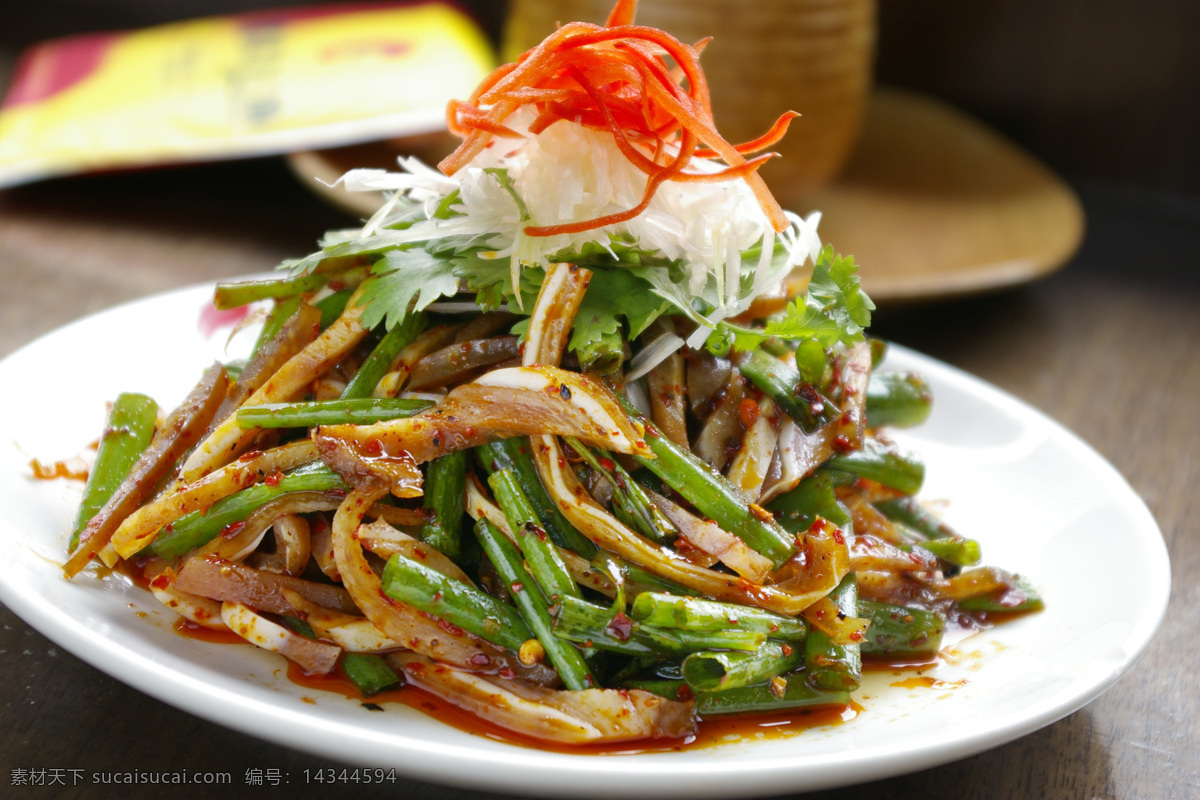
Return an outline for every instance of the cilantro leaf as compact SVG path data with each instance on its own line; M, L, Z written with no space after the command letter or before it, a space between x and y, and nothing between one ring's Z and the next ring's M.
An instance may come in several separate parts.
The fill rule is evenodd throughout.
M813 340L826 349L839 342L849 345L862 340L875 305L862 290L853 257L837 255L828 244L820 254L811 276L807 294L791 301L782 317L769 320L763 330L747 328L721 322L724 336L732 338L732 346L739 350L749 350L759 346L766 338L774 337L791 340Z
M454 296L458 292L459 280L451 260L430 253L422 247L387 251L373 267L373 275L365 284L360 304L366 305L361 321L365 327L372 328L386 319L386 326L389 330L401 322L410 311L421 311L442 296Z
M449 256L454 265L455 272L465 283L468 290L476 292L476 302L485 310L495 310L514 298L509 258L496 258L489 255L491 251L482 247L459 249ZM521 271L519 280L524 309L532 309L545 273L540 269L526 264Z
M866 293L861 290L857 267L852 256L838 256L830 245L825 245L814 268L806 297L806 309L813 309L834 322L841 333L832 341L821 341L827 346L838 340L851 345L864 339L864 330L870 323L871 313L875 306Z

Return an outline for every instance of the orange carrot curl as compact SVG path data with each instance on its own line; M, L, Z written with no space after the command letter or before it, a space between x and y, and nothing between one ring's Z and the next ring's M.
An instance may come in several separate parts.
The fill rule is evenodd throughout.
M579 22L565 24L513 63L500 66L479 85L467 101L452 101L447 108L447 127L464 141L438 165L445 174L453 176L497 136L520 136L504 123L518 109L529 105L537 111L528 131L534 136L562 119L610 133L622 154L648 177L642 201L628 210L585 221L524 229L528 236L546 236L590 230L630 220L644 211L663 181L704 182L741 179L748 184L776 232L785 230L790 222L756 170L776 153L768 153L749 160L745 156L768 148L782 138L796 112L785 112L765 134L743 145L730 145L715 128L706 80L698 59L704 44L687 45L659 29L633 24L637 0L618 0L604 26ZM728 167L716 172L686 172L693 157L720 158Z

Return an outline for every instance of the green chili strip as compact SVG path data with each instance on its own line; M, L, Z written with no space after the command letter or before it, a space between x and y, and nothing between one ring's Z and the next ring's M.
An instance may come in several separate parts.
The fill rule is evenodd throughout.
M158 407L154 400L141 394L121 393L114 401L106 424L100 438L95 460L88 476L70 540L70 550L75 551L82 531L128 476L132 468L146 449L154 435L157 419Z
M222 498L203 512L197 511L185 515L163 529L149 548L156 554L164 558L178 557L209 542L229 526L244 520L259 507L287 493L303 491L321 492L347 489L339 475L320 461L299 467L282 477L274 486L261 483Z

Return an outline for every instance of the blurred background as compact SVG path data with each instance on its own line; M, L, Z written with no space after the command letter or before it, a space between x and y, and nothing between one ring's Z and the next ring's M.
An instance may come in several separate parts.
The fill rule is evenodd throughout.
M963 3L952 0L879 0L876 82L928 91L995 127L1071 180L1110 181L1193 196L1200 194L1200 50L1194 43L1200 28L1200 4L1187 0L1146 0L1137 4L1112 0L1015 0ZM289 0L43 0L37 3L0 3L0 82L20 50L38 40L100 30L135 28L198 16L299 5ZM508 4L504 0L459 0L495 40L499 40Z

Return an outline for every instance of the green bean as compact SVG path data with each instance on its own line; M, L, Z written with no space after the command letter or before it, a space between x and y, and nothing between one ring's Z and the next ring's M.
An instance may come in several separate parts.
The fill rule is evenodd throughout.
M488 473L505 468L513 469L526 497L532 504L547 533L556 544L590 559L597 551L596 545L573 527L549 497L541 481L529 451L529 438L515 437L490 443L476 448L480 462Z
M868 656L885 656L899 659L930 658L939 652L946 623L943 617L937 613L922 609L898 606L859 598L857 602L858 616L871 620L860 649L862 654Z
M807 433L813 433L823 424L840 416L841 411L810 382L804 380L796 367L787 361L773 356L761 350L754 350L734 362L741 374L788 414Z
M364 697L370 697L399 683L403 680L386 662L382 657L374 654L344 652L338 661L342 671ZM314 630L308 622L289 615L284 615L281 620L296 633L310 639L317 638Z
M266 344L270 343L283 327L285 323L293 317L300 308L302 301L300 295L276 300L268 314L252 350L252 357L260 351Z
M903 497L875 503L875 507L894 523L899 523L926 541L919 541L920 546L947 562L959 567L976 565L982 560L981 549L978 542L961 536L925 508L914 497Z
M596 337L581 344L575 351L580 363L581 369L586 372L593 372L603 375L608 375L619 369L625 358L624 349L624 341L619 331L602 332Z
M321 312L320 328L324 330L341 316L347 303L354 292L348 289L335 292L313 303Z
M959 536L946 537L916 542L914 546L921 547L948 564L958 567L962 567L978 565L982 560L981 547L977 541Z
M205 511L190 512L164 528L149 547L155 554L164 558L178 557L209 542L229 526L244 520L259 507L287 493L303 491L321 492L347 489L339 475L321 462L312 462L285 474L274 486L264 483L257 484L218 500Z
M888 344L885 340L868 337L867 342L870 348L871 356L871 366L873 370L878 368L886 358L889 348Z
M87 479L70 540L70 550L75 551L81 534L91 520L124 481L153 438L157 419L158 406L153 399L140 394L122 393L114 401L99 441L96 457Z
M600 459L585 445L573 437L567 437L567 443L587 464L606 478L613 489L613 512L622 522L640 532L650 540L660 544L670 544L678 537L679 531L650 498L645 489L631 477L617 461L605 457Z
M218 283L215 289L213 303L216 308L222 310L231 309L267 299L282 299L315 291L335 281L339 288L355 288L368 274L368 267L361 266L332 272L317 272L293 278L242 281Z
M632 620L621 611L614 614L612 610L577 598L563 598L554 626L556 636L587 646L634 656L654 656L662 658L679 658L693 652L724 649L752 652L766 642L766 635L758 632L739 630L693 631L649 625Z
M383 591L388 596L450 623L491 642L515 651L533 635L516 608L458 580L449 577L401 554L395 554L387 561L382 578Z
M845 706L850 703L850 692L817 690L806 681L803 670L785 675L786 686L779 690L767 683L715 692L694 692L681 680L659 679L626 681L623 685L627 688L638 688L653 692L665 698L680 700L694 695L698 712L703 718L725 714L766 713L818 707Z
M819 516L842 528L848 528L852 523L850 513L838 500L835 493L836 488L853 482L854 478L849 473L820 469L805 478L793 489L770 502L767 507L781 526L790 533L799 534L809 529Z
M572 578L555 545L549 538L534 508L522 491L514 470L502 469L494 472L488 477L488 482L516 540L530 573L552 606L566 596L581 597L580 589Z
M525 567L520 551L503 533L485 519L479 519L474 527L475 535L497 572L502 577L522 617L541 645L547 657L567 687L574 690L594 687L596 683L579 649L572 644L554 635L548 602Z
M602 558L620 569L624 577L625 584L628 589L636 593L647 592L658 592L678 596L695 596L699 594L694 590L657 575L637 565L604 552ZM599 556L591 562L595 569L603 571L598 563Z
M462 521L464 513L464 499L466 483L466 451L459 450L437 457L427 465L423 501L423 507L430 512L430 519L421 527L420 538L452 559L458 559L462 551Z
M825 467L846 471L909 495L917 493L923 484L925 469L924 465L917 456L896 444L875 438L868 437L862 449L834 455L826 461Z
M876 372L871 374L866 393L867 422L872 427L914 427L924 422L929 416L932 406L932 396L928 385L917 373Z
M398 398L369 398L321 401L311 401L244 406L238 409L236 419L240 428L307 428L322 425L347 424L365 424L412 416L432 406L431 402L425 400Z
M807 679L813 687L827 691L841 691L852 692L859 687L862 672L860 644L836 644L827 633L813 627L805 640L804 648ZM857 584L854 573L848 573L828 597L837 605L840 614L852 617L857 616Z
M629 617L639 622L659 626L694 631L706 631L734 629L762 633L772 639L796 641L803 639L807 633L807 626L803 620L773 613L762 609L700 598L679 596L670 594L643 592L636 596L631 606Z
M789 559L795 551L794 536L783 529L766 510L753 503L747 503L742 494L719 473L706 463L662 434L623 397L618 393L618 399L633 419L643 425L645 430L644 440L655 458L637 457L638 461L724 529L741 539L746 545L767 558L777 567Z
M974 612L1000 613L1023 612L1044 609L1044 601L1037 589L1023 576L1014 576L1012 587L1005 591L983 594L958 601L958 607L964 610Z
M426 317L421 313L406 315L402 322L386 332L342 392L341 399L370 398L379 381L386 373L392 362L402 349L412 342L425 329Z
M403 683L403 678L389 666L383 657L376 654L345 652L340 659L341 670L355 685L364 697L370 697L380 692Z
M682 675L689 687L698 692L706 691L711 692L723 691L762 683L802 665L804 660L804 647L779 642L767 642L752 653L716 651L707 651L690 654L682 661Z

